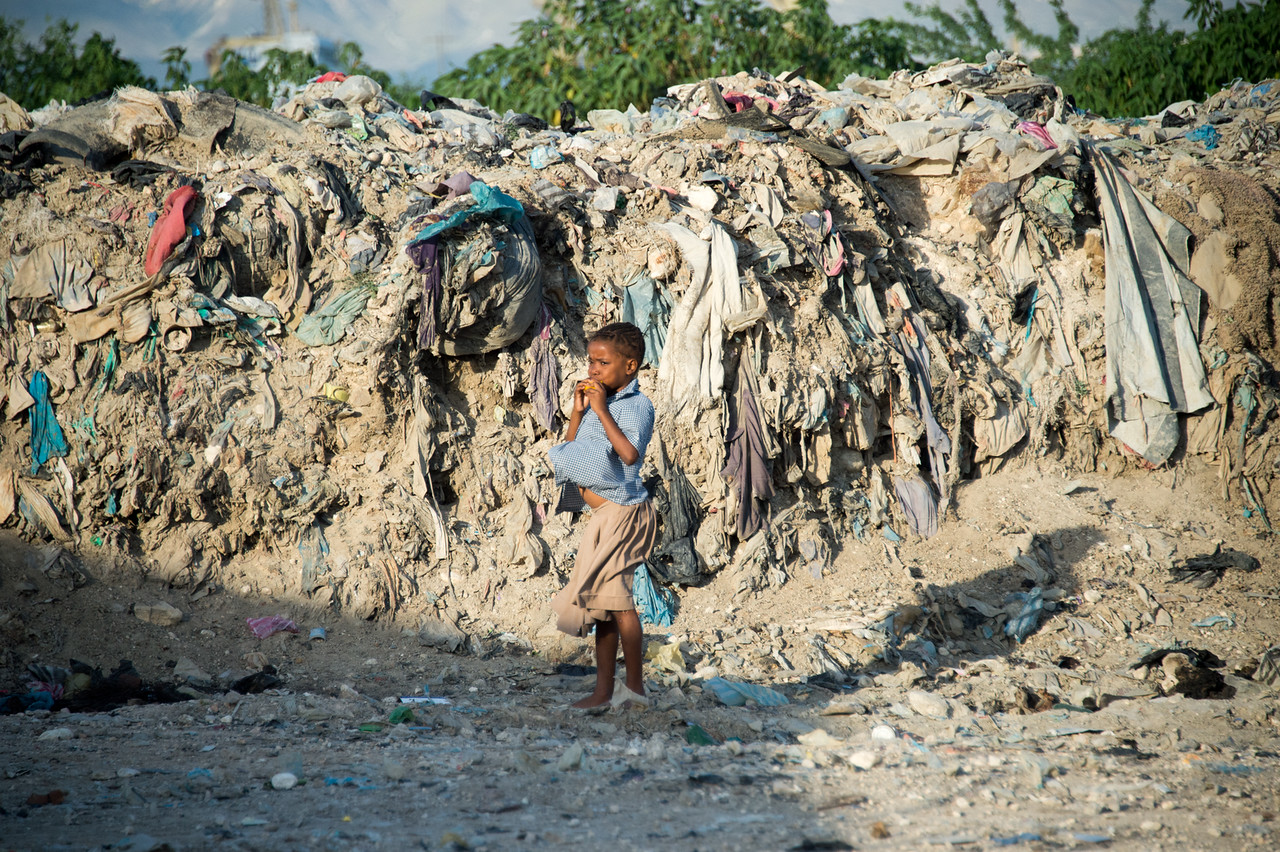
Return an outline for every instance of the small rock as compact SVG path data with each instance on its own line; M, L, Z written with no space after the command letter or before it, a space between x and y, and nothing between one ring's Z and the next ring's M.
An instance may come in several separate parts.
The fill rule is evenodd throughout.
M175 607L165 602L160 602L153 604L134 604L134 615L142 621L163 626L175 626L183 620L183 613Z
M383 764L383 771L387 778L393 781L399 781L404 779L407 775L407 771L403 764L397 762L392 760L386 760Z
M124 778L137 776L141 774L139 769L127 767L123 767L117 770L117 777Z
M1103 596L1101 592L1093 589L1090 589L1085 591L1083 596L1086 601L1090 603L1097 603L1102 600Z
M939 719L948 718L951 714L951 705L944 697L931 693L919 690L912 690L907 695L908 703L915 712L928 717Z
M1162 822L1151 820L1141 822L1140 830L1147 833L1155 833L1160 831L1164 828Z
M864 751L857 751L847 756L847 760L849 764L861 770L867 771L873 768L881 763L881 758L878 753L862 750Z
M579 744L575 743L568 748L562 755L557 763L557 769L562 772L578 769L581 765L584 754L584 748Z
M212 677L206 673L191 659L184 657L178 660L174 667L174 675L177 679L202 686L206 686L212 684Z
M845 715L865 715L868 711L865 705L858 701L846 696L841 696L834 699L828 704L819 710L820 715L830 716Z
M833 736L825 730L819 728L797 736L798 743L813 748L830 748L842 745L843 741Z
M38 736L38 741L51 741L72 739L75 735L70 728L64 727L50 729L45 731Z
M271 784L274 789L281 790L286 790L294 788L298 783L298 777L290 772L281 772L272 776L271 780Z

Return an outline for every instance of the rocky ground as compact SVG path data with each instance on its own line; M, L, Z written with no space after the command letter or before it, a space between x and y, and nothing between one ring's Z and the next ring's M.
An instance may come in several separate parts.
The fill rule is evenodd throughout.
M1189 461L1175 470L1067 478L1050 464L1007 469L963 485L956 514L933 540L850 542L821 579L800 569L781 587L743 597L724 576L683 594L673 628L648 630L650 707L587 716L563 708L592 684L585 649L532 628L475 637L466 653L448 654L420 643L416 625L344 621L285 597L242 597L226 588L198 598L141 581L117 564L84 562L85 582L14 538L4 542L0 618L6 644L2 687L24 693L28 665L83 661L106 671L128 658L144 682L198 697L175 703L137 703L95 712L37 711L0 716L0 847L7 849L524 849L606 844L619 849L1077 849L1275 849L1280 757L1275 688L1250 676L1277 633L1276 544L1215 500L1216 468ZM1003 596L1036 585L1053 608L1021 645L974 621L984 608L1010 612ZM1208 589L1171 581L1169 568L1221 545L1259 558L1259 571L1228 570ZM784 707L723 706L705 683L715 675L774 688L790 700ZM277 613L294 619L300 631L254 639L244 619ZM1185 653L1131 669L1148 653L1179 646L1210 652L1222 665L1198 669ZM261 692L228 692L230 682L272 664L282 683ZM165 601L184 613L176 625L143 622L145 607ZM413 718L392 723L401 696L425 695L450 703L409 705ZM888 643L871 626L893 612Z

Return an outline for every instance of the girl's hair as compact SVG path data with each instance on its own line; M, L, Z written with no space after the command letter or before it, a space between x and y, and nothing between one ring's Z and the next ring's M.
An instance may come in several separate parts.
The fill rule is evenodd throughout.
M633 358L641 365L644 361L646 347L644 336L638 327L631 323L625 322L618 322L605 325L592 334L588 339L588 344L599 341L610 344L622 355L627 358Z

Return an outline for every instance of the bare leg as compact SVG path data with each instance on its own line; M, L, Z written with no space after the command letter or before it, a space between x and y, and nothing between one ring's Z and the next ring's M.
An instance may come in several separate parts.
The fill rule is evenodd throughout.
M576 702L571 706L579 708L588 708L608 704L611 700L614 687L616 660L619 642L619 633L618 624L613 620L595 622L597 669L596 685L592 694Z
M617 632L620 636L626 673L626 687L638 695L644 695L643 662L643 630L637 611L634 609L615 613L615 623Z

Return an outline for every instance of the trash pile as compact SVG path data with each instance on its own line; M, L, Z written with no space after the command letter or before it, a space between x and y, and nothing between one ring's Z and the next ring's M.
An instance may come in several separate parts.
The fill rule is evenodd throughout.
M674 86L646 111L594 110L567 132L530 117L425 92L420 110L395 103L365 76L314 82L270 113L219 94L122 89L104 101L32 112L0 99L0 371L0 523L71 553L131 556L147 576L200 593L275 587L364 618L406 616L453 651L467 647L466 635L541 620L572 559L575 519L557 515L546 450L557 441L591 330L617 319L639 324L649 344L641 384L660 416L647 468L662 524L649 572L660 592L726 574L742 594L780 584L800 570L819 577L848 537L935 535L961 483L1020 459L1057 458L1070 470L1158 469L1196 453L1219 463L1223 502L1269 533L1280 508L1275 329L1280 220L1275 203L1277 84L1237 84L1202 103L1179 103L1146 120L1105 120L1075 111L1060 89L1013 56L993 53L983 65L955 61L878 81L853 75L832 91L796 75L744 74Z

